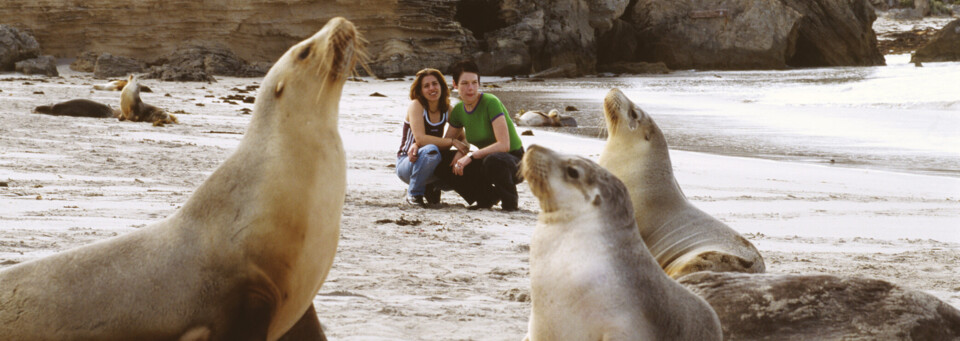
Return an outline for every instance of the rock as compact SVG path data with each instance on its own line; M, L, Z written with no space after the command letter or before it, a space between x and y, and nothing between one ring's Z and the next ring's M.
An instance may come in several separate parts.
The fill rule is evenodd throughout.
M798 30L799 34L787 64L791 66L806 67L835 66L866 66L885 65L885 61L878 49L876 35L871 25L877 18L874 9L867 0L781 0L803 15Z
M82 53L78 55L76 60L70 64L70 69L75 71L82 72L94 72L99 54L95 52L88 51Z
M639 51L640 61L656 62L661 60L671 69L773 69L784 68L797 36L801 14L781 1L730 0L716 5L707 5L695 0L664 1L652 0L639 0L632 10L631 23L636 31L642 32Z
M199 46L195 46L177 51L157 61L158 66L153 66L146 78L158 78L165 81L215 81L214 75L238 77L261 77L270 69L262 64L251 65L232 52L222 48L210 48Z
M931 62L960 61L960 18L950 22L943 28L925 45L919 48L911 57L911 62Z
M578 65L571 63L560 65L531 75L532 78L553 78L572 77L576 77L581 75Z
M678 282L706 300L715 310L720 319L725 340L955 340L960 338L960 311L931 295L902 287L880 280L845 276L811 275L760 274L697 272L679 278Z
M22 32L16 28L6 25L0 25L0 71L11 71L15 70L15 63L21 61L41 56L40 55L40 46L36 39L31 35L25 32Z
M666 1L650 0L638 0L630 11L625 24L619 26L615 23L612 33L615 37L608 39L614 43L601 44L601 49L606 53L620 48L614 42L636 36L641 41L635 46L625 46L636 59L616 60L612 61L632 61L663 62L671 69L778 69L790 66L820 66L883 65L883 58L876 48L876 37L871 26L876 17L868 0L733 0L714 5L707 5L695 0Z
M104 79L114 77L124 77L133 73L139 73L144 71L144 67L143 63L131 58L120 56L115 56L108 53L103 53L97 57L94 73L94 78Z
M40 57L25 60L15 63L15 70L27 74L41 74L52 77L60 76L57 69L57 62L55 57L49 55L45 55Z
M671 72L664 62L651 63L641 62L617 62L612 64L600 65L597 67L598 72L605 72L621 74L667 74Z

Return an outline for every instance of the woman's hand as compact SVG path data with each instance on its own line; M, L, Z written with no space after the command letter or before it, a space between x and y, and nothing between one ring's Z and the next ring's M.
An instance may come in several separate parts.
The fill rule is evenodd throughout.
M412 143L409 149L408 150L408 159L412 162L416 162L416 161L418 157L418 146L416 143Z
M470 148L469 144L463 141L456 139L452 139L452 145L459 151L463 151L461 152L466 153Z

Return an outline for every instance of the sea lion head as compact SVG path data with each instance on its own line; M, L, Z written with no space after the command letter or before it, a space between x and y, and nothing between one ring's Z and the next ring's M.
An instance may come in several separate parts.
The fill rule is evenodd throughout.
M521 163L521 172L540 203L542 215L561 211L572 215L587 210L601 210L605 216L632 222L633 216L632 205L626 188L620 180L594 162L580 156L562 155L542 146L532 145L525 154Z
M262 113L317 111L336 114L343 85L347 77L353 73L355 65L365 58L364 47L365 43L353 23L341 17L337 17L330 20L320 31L290 48L273 66L265 77L256 100L255 112Z
M604 100L604 114L609 138L624 137L659 143L661 140L665 145L665 140L661 131L651 117L618 89L614 88L609 91Z

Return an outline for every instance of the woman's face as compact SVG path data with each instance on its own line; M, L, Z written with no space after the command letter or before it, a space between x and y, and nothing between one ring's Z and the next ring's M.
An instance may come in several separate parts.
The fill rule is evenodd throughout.
M435 102L439 101L441 95L442 89L440 84L437 78L433 75L427 75L422 78L421 83L421 92L424 97L430 102Z

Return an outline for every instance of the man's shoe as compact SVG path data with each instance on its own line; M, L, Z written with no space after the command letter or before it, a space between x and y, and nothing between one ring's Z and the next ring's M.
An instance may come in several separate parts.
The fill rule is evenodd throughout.
M424 201L424 197L421 195L409 195L405 197L405 202L410 205L422 207L425 207L426 205Z
M514 204L515 205L501 205L501 210L507 212L519 211L518 210L518 205Z
M495 203L496 202L489 202L491 203L483 202L485 203L477 202L477 204L467 207L468 210L491 209Z
M439 204L441 201L441 193L442 191L432 184L428 184L425 188L425 193L424 197L427 203L433 205Z

